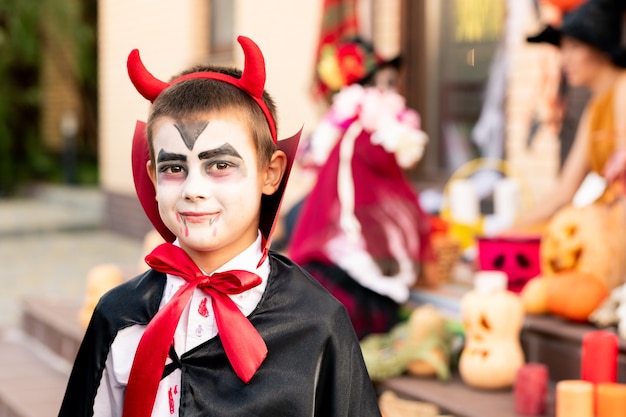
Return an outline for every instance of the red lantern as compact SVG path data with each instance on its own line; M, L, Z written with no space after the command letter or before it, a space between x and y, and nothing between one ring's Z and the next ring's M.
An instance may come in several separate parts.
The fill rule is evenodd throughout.
M530 237L511 237L502 237L490 238L484 237L478 238L478 264L480 270L498 270L506 273L508 277L508 290L519 293L528 280L540 274L540 261L539 256L540 238Z

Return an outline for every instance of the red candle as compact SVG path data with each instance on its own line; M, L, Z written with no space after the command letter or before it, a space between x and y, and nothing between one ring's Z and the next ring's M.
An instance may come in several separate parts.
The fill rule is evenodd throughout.
M518 370L514 384L515 411L519 414L530 416L538 416L543 415L545 411L548 381L548 369L546 365L538 363L527 363Z
M581 379L587 381L594 383L617 382L617 359L619 348L619 339L616 334L603 330L587 332L583 337L581 355Z

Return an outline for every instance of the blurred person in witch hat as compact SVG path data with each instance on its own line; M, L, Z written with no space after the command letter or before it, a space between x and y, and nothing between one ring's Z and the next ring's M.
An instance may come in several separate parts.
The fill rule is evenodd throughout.
M571 86L588 88L591 95L584 109L576 131L574 142L562 168L556 183L545 199L522 215L514 227L515 231L530 230L541 230L543 225L561 208L570 203L586 176L592 171L606 178L607 186L599 201L611 199L620 194L622 181L616 181L623 173L626 166L626 64L626 50L622 43L624 2L620 0L589 0L564 15L560 27L548 25L538 34L528 38L528 42L546 42L560 47L562 67L566 81Z
M405 100L396 90L400 58L382 59L375 53L372 45L360 39L348 39L344 44L323 48L318 70L320 77L334 94L331 106L311 138L310 159L319 168L315 185L302 204L287 249L288 254L301 265L346 306L359 338L390 330L400 319L401 306L409 299L410 291L424 271L425 262L432 259L429 218L420 205L417 191L407 178L404 171L415 166L421 159L428 137L420 128L419 114L406 106Z

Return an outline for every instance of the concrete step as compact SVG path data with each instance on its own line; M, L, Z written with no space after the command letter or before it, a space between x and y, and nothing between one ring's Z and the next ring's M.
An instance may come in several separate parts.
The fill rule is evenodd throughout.
M49 352L40 344L17 329L11 329L4 332L0 341L0 404L0 417L55 417L58 412L64 393L69 371L68 364Z
M74 208L83 209L91 211L98 211L104 206L104 194L100 188L96 186L66 185L61 184L44 183L40 184L33 184L19 192L22 196L34 199L38 201Z
M33 297L24 299L22 303L22 316L21 327L7 329L2 332L0 342L0 417L52 417L57 416L73 361L83 336L83 330L78 321L78 313L82 300L54 298Z
M5 237L54 231L91 230L102 228L104 222L104 195L99 189L92 187L74 187L55 185L33 185L11 198L4 199L0 198L0 236Z
M78 320L78 314L82 304L82 300L76 298L28 297L22 300L22 319L21 326L22 332L45 347L53 354L70 364L73 362L83 337L84 331Z

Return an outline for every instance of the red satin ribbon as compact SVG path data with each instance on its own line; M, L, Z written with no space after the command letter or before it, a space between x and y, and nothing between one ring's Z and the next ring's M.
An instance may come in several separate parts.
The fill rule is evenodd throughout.
M218 332L226 354L235 372L243 382L248 383L267 355L267 348L261 336L228 295L241 293L260 284L262 279L256 274L242 270L235 270L215 273L210 276L204 275L184 250L170 243L164 243L157 247L146 257L146 261L151 268L157 271L181 277L186 281L163 308L159 310L147 326L138 346L131 369L125 395L123 417L149 417L152 412L162 373L175 330L183 310L189 301L194 289L198 287L211 296Z

